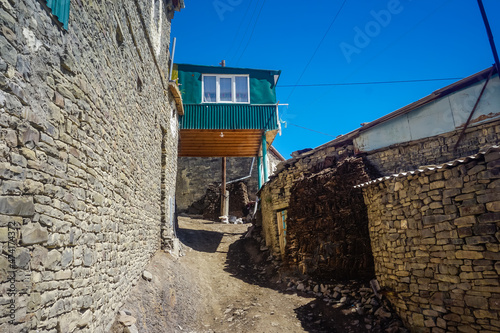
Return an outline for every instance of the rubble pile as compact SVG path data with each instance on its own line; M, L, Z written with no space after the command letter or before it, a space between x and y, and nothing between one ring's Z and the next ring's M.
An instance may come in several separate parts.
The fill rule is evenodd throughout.
M374 277L373 258L369 239L367 211L361 190L352 188L355 184L370 180L362 158L346 158L334 166L295 182L291 191L287 222L287 247L284 258L284 264L289 267L298 268L301 273L314 277L341 280L355 279L368 280Z
M239 217L237 218L245 217L248 213L247 208L247 204L250 202L247 190L247 186L243 181L232 183L227 185L227 189L229 192L229 215Z
M189 214L202 214L203 218L215 221L219 221L221 202L220 190L221 192L220 184L215 183L208 186L205 196L193 204L188 211ZM229 215L238 218L243 218L248 214L247 205L250 201L248 196L247 185L242 181L229 184L228 183L226 188L229 193Z
M325 284L320 284L311 280L300 280L286 277L285 282L288 282L286 292L306 293L316 297L321 304L323 308L328 307L339 310L342 315L353 318L350 322L346 321L347 324L345 332L351 331L357 333L365 330L369 332L404 333L410 332L404 326L402 321L392 308L389 301L381 294L376 295L371 287L367 284L361 284L356 281L351 281L343 283ZM313 302L301 310L310 321L315 321L320 305L318 302ZM324 317L318 320L325 320Z
M216 184L211 184L207 189L205 196L200 200L203 204L201 211L203 218L214 221L219 221L221 202L220 187Z

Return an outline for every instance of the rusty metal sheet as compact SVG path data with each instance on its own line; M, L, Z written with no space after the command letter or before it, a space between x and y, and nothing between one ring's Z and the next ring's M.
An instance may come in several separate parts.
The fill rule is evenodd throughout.
M463 127L478 98L484 83L484 80L450 95L449 98L451 109L453 113L453 117L455 128L459 128ZM489 82L471 121L471 124L476 124L499 116L500 110L500 80L498 76L493 76Z

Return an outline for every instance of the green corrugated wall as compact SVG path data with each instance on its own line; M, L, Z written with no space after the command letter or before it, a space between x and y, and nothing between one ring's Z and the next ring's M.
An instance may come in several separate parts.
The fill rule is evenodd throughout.
M184 108L185 114L179 120L181 129L225 129L229 130L246 129L252 129L273 130L278 129L276 110L276 105L220 104L206 104L202 105L184 104Z
M70 6L70 0L47 0L47 6L52 10L52 14L57 17L57 18L62 24L63 26L67 31L68 27L69 16Z
M275 75L279 76L282 71L274 70L263 70L257 69L237 68L213 66L207 66L183 64L174 64L173 80L178 78L179 88L182 95L183 103L188 104L202 104L202 74L220 74L249 75L250 80L250 104L276 104Z

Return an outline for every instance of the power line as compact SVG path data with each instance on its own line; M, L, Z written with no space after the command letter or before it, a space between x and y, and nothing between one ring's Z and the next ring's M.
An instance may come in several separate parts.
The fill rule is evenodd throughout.
M300 128L317 133L327 136L335 138L337 137L326 133L315 130L305 127L294 124L287 121L286 120L286 124L294 126Z
M255 22L251 33L246 45L245 46L236 63L236 65L238 64L241 58L244 54L250 42L256 27L261 13L266 1L267 0L264 0L261 6L257 17Z
M249 21L247 26L241 38L237 48L236 49L234 54L231 59L231 63L233 63L233 59L237 56L239 50L242 45L244 38L246 35L250 27L255 14L257 10L259 4L259 0L257 0L256 4Z
M236 42L237 38L237 37L246 18L250 7L252 2L252 0L248 1L248 6L247 6L244 14L242 19L241 20L238 28L232 42L231 43L228 48L226 53L228 57L229 56L229 52L232 45Z
M345 5L346 1L348 0L344 0L341 6L334 17L329 26L327 30L320 41L311 57L306 65L303 70L299 78L296 83L297 86L299 83L306 71L313 59L330 30L334 24L340 13ZM292 95L295 90L295 86L290 93L286 100L288 103Z
M385 81L360 82L340 83L329 83L307 84L283 85L279 85L277 86L283 88L298 87L310 87L333 86L339 86L362 85L369 85L384 84L405 83L426 82L439 81L456 80L460 80L464 78L437 78L435 79L425 79L407 80Z

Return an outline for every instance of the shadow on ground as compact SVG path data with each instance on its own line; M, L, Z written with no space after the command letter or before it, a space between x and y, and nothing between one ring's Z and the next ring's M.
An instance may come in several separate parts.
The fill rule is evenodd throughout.
M216 252L225 233L203 230L197 230L182 228L177 229L177 235L180 241L185 245L197 251L203 252L212 253Z
M275 290L284 293L291 293L290 291L286 291L287 287L286 282L282 281L276 268L268 257L267 251L260 251L260 245L255 239L249 238L242 238L230 245L226 260L225 270L235 277L248 283ZM295 312L297 317L301 323L302 327L306 332L323 333L349 332L349 330L344 330L341 324L351 319L346 317L341 309L334 309L323 301L316 299L316 297L307 293L299 293L300 296L312 299L311 302L296 309ZM365 332L364 330L353 332Z
M371 332L375 333L388 332L395 333L400 332L397 328L387 330L388 327L392 325L392 320L382 323L379 321L376 327L372 327L365 322L365 316L357 313L353 307L349 305L342 305L332 306L332 304L328 304L325 300L307 292L287 291L287 280L281 277L276 266L269 257L268 251L261 251L259 242L252 238L245 238L243 237L230 245L226 259L225 270L235 277L247 283L289 294L297 292L298 295L307 298L312 298L309 303L299 307L294 310L297 318L299 320L304 331L314 333L366 333Z

